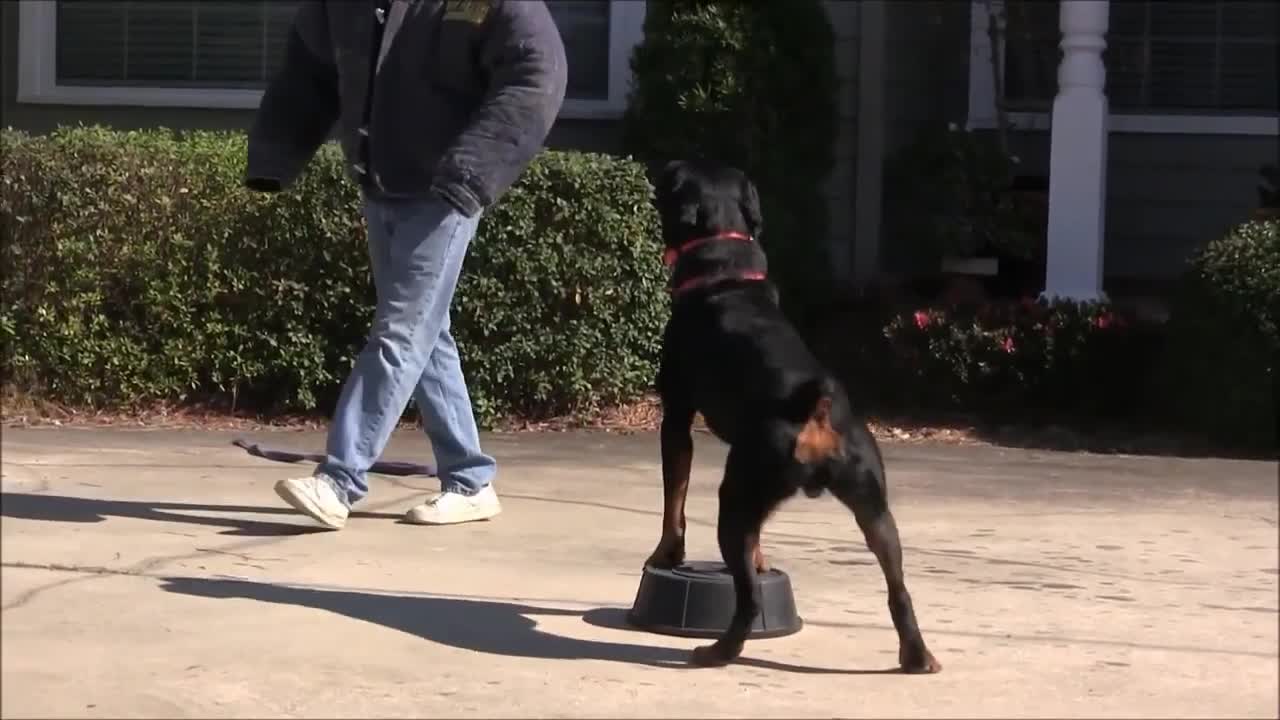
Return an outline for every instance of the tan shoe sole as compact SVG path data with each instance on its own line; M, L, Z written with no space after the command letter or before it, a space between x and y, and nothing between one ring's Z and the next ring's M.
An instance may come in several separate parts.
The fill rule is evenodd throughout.
M449 520L441 521L426 517L420 517L416 512L421 506L416 506L405 513L404 521L410 524L432 526L449 525L488 520L501 514L501 507L477 507L464 512L451 514Z

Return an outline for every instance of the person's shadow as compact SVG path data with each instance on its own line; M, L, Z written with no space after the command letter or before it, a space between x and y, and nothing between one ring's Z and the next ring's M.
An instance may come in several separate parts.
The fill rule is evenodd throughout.
M393 595L344 590L331 590L219 578L165 577L162 588L169 592L208 598L240 598L319 609L397 630L436 643L471 651L509 656L557 660L570 659L591 659L667 668L688 668L689 650L606 641L578 639L545 632L538 627L536 616L580 616L590 625L618 629L627 628L622 608L602 608L585 612L487 600L425 595ZM880 674L898 670L846 670L810 667L743 657L738 664L781 671L826 674Z
M229 528L222 535L258 537L296 535L325 531L291 509L254 506L108 500L32 493L0 493L0 515L10 518L67 523L98 523L110 516L166 522ZM298 518L298 523L289 523L204 514L187 513L208 513L273 514L290 515ZM352 518L400 519L400 515L366 512L352 512Z

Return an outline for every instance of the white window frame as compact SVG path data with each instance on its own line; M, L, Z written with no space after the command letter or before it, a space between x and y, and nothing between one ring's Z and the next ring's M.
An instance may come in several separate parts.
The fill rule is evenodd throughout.
M19 0L18 74L17 103L92 106L130 106L210 109L257 109L262 96L262 90L242 89L141 87L137 86L75 86L58 84L56 73L57 12L54 0ZM643 25L647 2L630 0L610 0L609 93L606 99L566 99L559 114L562 119L616 119L625 111L631 80L630 61L633 48L643 39Z
M1280 135L1280 117L1259 115L1111 113L1108 119L1109 131L1122 133L1232 135L1267 136ZM984 0L971 0L971 21L967 126L971 129L994 129L997 125L996 100L990 64L992 51L988 30L989 20ZM1008 112L1008 119L1018 129L1045 131L1051 128L1051 112ZM999 54L1002 74L1005 53Z

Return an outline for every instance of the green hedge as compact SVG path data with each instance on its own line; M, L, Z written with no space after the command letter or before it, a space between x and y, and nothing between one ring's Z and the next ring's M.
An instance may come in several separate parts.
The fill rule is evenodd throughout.
M631 63L634 82L623 124L626 145L636 156L658 167L672 159L705 157L736 166L748 174L759 188L764 220L761 241L769 255L770 274L779 285L786 311L796 317L829 298L832 277L828 255L829 213L825 183L835 163L840 85L836 76L835 37L825 0L775 0L768 2L709 0L648 0L643 43L636 48Z
M1192 260L1190 269L1183 279L1170 319L1168 344L1156 378L1161 409L1177 422L1227 444L1274 448L1277 439L1278 377L1280 370L1280 219L1243 223L1224 238L1212 242Z
M335 146L325 146L295 189L275 196L241 189L246 140L232 133L123 132L77 127L38 137L7 130L0 136L0 222L3 226L4 302L0 314L5 380L28 392L77 405L114 406L227 397L243 408L327 410L369 329L373 297L358 197ZM666 305L656 216L650 204L651 188L639 163L602 155L544 152L502 201L485 215L465 266L454 307L454 328L479 416L487 423L506 413L532 416L575 412L631 399L651 387Z

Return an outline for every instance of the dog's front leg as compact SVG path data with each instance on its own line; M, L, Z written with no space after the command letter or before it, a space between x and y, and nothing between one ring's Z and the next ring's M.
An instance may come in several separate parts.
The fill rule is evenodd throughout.
M686 528L685 507L690 476L693 448L691 429L695 411L666 407L664 413L660 434L664 500L661 538L656 548L646 561L646 565L658 568L672 568L683 562L685 551L685 532Z

